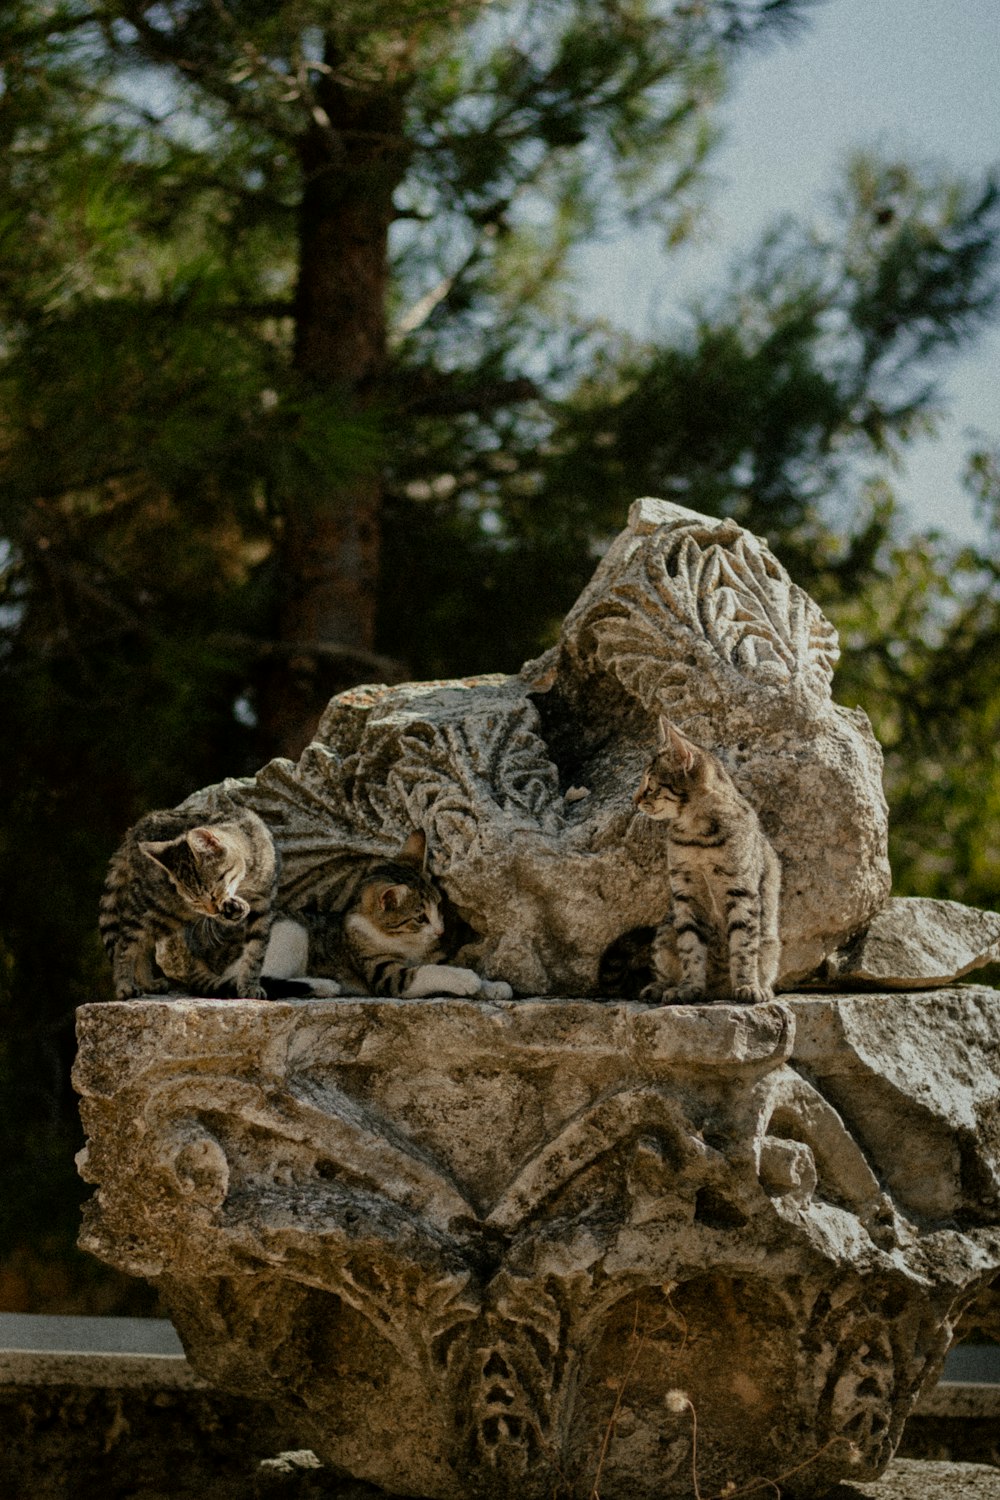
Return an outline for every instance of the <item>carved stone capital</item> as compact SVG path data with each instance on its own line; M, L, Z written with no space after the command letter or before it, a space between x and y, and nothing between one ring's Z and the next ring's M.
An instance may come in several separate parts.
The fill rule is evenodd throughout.
M919 994L794 998L762 1007L654 1007L581 1001L343 1000L296 1004L186 1000L86 1006L80 1012L76 1082L88 1139L80 1170L95 1187L80 1242L99 1257L159 1284L195 1369L224 1388L272 1400L311 1422L313 1447L325 1460L393 1492L442 1500L521 1496L647 1500L717 1494L768 1478L789 1494L820 1494L842 1476L880 1473L922 1388L937 1377L957 1317L1000 1269L1000 994L971 988Z

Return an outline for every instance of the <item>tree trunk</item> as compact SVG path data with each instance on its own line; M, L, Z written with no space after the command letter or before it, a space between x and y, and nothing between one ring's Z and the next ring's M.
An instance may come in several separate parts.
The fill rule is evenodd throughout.
M294 364L306 385L337 398L348 411L363 416L377 398L387 363L386 311L388 230L393 217L393 193L406 168L406 146L402 133L403 94L397 89L359 91L327 79L318 90L316 121L298 142L304 184L299 215L299 253ZM318 716L331 694L360 680L353 652L370 652L374 646L382 477L374 468L347 481L332 479L322 492L286 495L280 558L280 603L276 629L279 642L296 647L268 671L261 695L261 732L266 751L295 757L311 737ZM347 648L339 666L334 646ZM325 649L311 656L313 643Z

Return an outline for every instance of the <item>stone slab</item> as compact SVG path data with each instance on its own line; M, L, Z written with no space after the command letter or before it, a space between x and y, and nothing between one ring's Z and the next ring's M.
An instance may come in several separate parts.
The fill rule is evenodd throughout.
M941 899L910 897L891 898L873 919L865 931L826 959L821 977L833 989L862 987L908 989L944 987L983 966L1000 961L1000 914Z
M918 1402L915 1411L918 1415L967 1420L996 1419L1000 1437L1000 1385L982 1382L968 1382L941 1381L925 1393Z
M178 1336L169 1320L102 1317L64 1317L21 1314L0 1314L0 1384L84 1387L205 1389L207 1383L191 1369Z
M942 1376L942 1381L947 1384L975 1384L992 1385L1000 1390L1000 1345L971 1342L954 1347L949 1353Z
M169 1319L93 1316L76 1316L0 1313L0 1353L21 1351L138 1356L183 1356L183 1347Z
M193 1371L186 1358L181 1356L127 1355L16 1350L0 1352L0 1385L31 1385L85 1387L89 1386L119 1389L146 1387L188 1389L204 1389L208 1384Z

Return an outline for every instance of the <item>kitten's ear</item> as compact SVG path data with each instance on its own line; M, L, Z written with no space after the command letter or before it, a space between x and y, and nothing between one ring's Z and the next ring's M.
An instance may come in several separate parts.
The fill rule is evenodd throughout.
M406 885L399 884L387 887L380 893L379 900L380 909L385 912L397 910L408 893L409 889Z
M202 826L189 830L186 837L191 848L196 854L207 855L215 855L222 851L224 847L223 842L211 828Z
M161 841L141 841L138 846L144 854L163 869L174 883L190 877L191 871L191 850L184 835L174 839Z
M411 864L422 870L426 868L427 854L427 843L426 836L423 830L417 829L409 836L398 852L396 857L399 862Z
M161 856L165 850L173 846L173 841L139 841L138 848L143 854L152 861L166 868L166 864Z
M662 713L659 717L659 725L661 737L661 748L671 750L677 768L686 774L693 769L696 758L696 748Z

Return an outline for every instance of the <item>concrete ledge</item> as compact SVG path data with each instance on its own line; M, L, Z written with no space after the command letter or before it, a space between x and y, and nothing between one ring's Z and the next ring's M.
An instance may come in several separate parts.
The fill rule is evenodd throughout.
M827 1496L825 1500L1000 1500L1000 1469L984 1465L897 1459L892 1462L884 1475L878 1480L854 1484L842 1483Z
M127 1389L148 1386L164 1389L207 1390L207 1383L190 1368L172 1323L165 1319L86 1317L55 1317L19 1314L0 1314L0 1385L54 1385Z
M969 1344L953 1349L948 1355L941 1381L918 1401L911 1422L920 1418L951 1418L957 1421L965 1420L1000 1419L1000 1346Z
M921 1399L915 1408L914 1417L943 1417L957 1420L968 1419L1000 1418L1000 1384L941 1382Z
M26 1385L129 1388L144 1387L207 1390L209 1385L192 1371L185 1357L161 1356L138 1356L26 1351L1 1351L0 1356L0 1385Z
M30 1314L0 1313L0 1351L39 1351L184 1357L183 1345L169 1319L90 1316L53 1316Z

